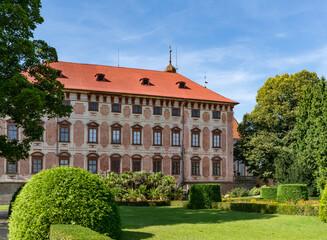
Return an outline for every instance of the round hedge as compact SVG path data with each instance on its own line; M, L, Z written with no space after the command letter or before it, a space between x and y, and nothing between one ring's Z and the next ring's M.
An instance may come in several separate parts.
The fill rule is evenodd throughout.
M42 171L31 178L25 185L15 200L12 213L9 220L9 239L15 240L26 239L49 239L50 226L53 224L77 224L91 229L102 234L108 235L115 239L119 239L121 234L121 229L120 218L114 197L109 188L98 176L90 173L82 169L69 167L61 167Z
M308 200L308 189L306 184L279 184L277 190L277 198L278 202L283 202L292 201L296 202L301 199L306 200Z
M326 222L327 222L327 185L325 185L325 188L323 192L322 197L320 201L319 210L319 217L321 221Z
M260 189L260 197L266 200L276 200L277 198L277 187L264 187Z

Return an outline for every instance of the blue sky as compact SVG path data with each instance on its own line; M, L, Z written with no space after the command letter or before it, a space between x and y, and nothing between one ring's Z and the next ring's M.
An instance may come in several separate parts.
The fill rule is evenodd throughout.
M43 7L41 13L45 21L36 29L35 38L44 40L57 49L59 60L64 61L117 66L118 47L120 52L120 66L145 69L162 70L167 66L169 57L169 45L172 45L174 66L176 58L176 46L178 50L178 72L203 86L205 75L208 88L241 103L234 109L236 120L241 121L244 113L253 111L257 91L269 77L286 73L292 74L304 69L315 72L321 77L327 73L327 1L319 0L306 1L298 0L204 0L200 1L186 0L167 0L163 1L153 0L51 0L42 0Z

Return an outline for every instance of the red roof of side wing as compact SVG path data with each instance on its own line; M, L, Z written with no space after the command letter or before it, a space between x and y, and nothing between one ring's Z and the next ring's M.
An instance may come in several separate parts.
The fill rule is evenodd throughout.
M218 101L227 103L238 104L237 102L224 97L204 87L177 73L129 68L106 66L100 65L84 64L65 62L58 62L56 63L51 63L51 67L62 71L63 78L59 78L58 80L65 85L65 89L69 89L104 92L117 93L122 93L153 96L177 98L182 98L198 100ZM97 81L96 73L104 74L107 81ZM140 79L147 78L152 85L142 85ZM188 89L179 88L177 83L183 81Z

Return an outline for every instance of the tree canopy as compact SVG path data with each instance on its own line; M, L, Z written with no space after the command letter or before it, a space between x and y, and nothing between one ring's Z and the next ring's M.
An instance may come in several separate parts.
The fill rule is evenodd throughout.
M292 75L286 74L269 78L259 90L256 99L257 103L253 111L244 115L243 121L239 125L239 130L241 137L240 141L237 145L235 151L236 151L235 160L243 161L254 175L260 176L267 180L269 178L282 182L289 182L289 172L294 161L295 152L293 146L295 138L295 131L294 129L299 111L299 104L302 99L302 93L306 86L316 85L320 80L315 73L304 70L300 72Z
M34 40L33 32L38 24L42 24L43 20L40 14L41 3L40 0L2 0L0 4L0 118L4 118L9 117L9 120L15 123L18 127L23 129L23 136L18 140L8 140L6 135L0 135L0 157L3 157L10 161L16 161L27 157L31 142L40 139L42 133L44 129L40 124L43 116L51 118L69 116L71 110L71 106L63 105L62 102L64 98L63 86L57 79L57 70L50 68L50 63L57 61L57 54L55 49L51 47L43 40ZM28 81L27 77L31 77L32 81Z

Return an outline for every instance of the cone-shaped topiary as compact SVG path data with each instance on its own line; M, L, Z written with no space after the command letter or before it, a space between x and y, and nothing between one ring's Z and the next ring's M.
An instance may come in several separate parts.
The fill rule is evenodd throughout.
M319 217L321 221L326 222L327 222L327 185L325 185L325 188L323 192L322 197L320 201L319 210Z
M28 239L49 239L50 226L53 224L77 224L89 228L102 234L106 234L115 239L120 238L121 230L120 219L117 206L109 187L98 176L81 169L69 167L61 167L42 171L31 178L26 184L14 202L13 209L9 222L9 239L13 240Z

